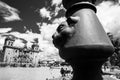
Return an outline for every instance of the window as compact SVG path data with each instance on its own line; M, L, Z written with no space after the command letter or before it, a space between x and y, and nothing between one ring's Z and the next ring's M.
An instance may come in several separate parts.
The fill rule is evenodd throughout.
M7 41L6 45L8 46L12 46L13 45L13 41L9 41L11 40Z

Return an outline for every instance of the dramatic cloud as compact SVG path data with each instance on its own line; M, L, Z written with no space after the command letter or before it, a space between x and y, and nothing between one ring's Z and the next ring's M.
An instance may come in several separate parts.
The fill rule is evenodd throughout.
M42 23L41 30L41 34L45 40L50 40L51 42L52 36L52 35L55 31L58 26L58 24L52 24Z
M65 13L65 8L64 10L63 5L59 5L61 6L56 6L54 11L53 14L52 12L53 16L57 16L59 13L59 11L63 9ZM62 14L62 16L63 16L63 15Z
M13 45L14 46L20 48L22 48L26 45L21 41L23 40L17 39L16 39Z
M40 15L44 18L48 18L50 21L51 18L50 11L48 11L44 6L41 10L40 8Z
M6 33L12 30L12 28L0 28L0 33Z
M34 42L34 39L37 38L41 38L40 34L30 32L24 33L14 32L12 32L8 34L13 35L18 38L25 39L27 41Z
M4 49L3 48L3 47L5 40L6 37L4 37L0 35L0 50Z
M97 14L97 15L101 22L106 32L111 32L115 35L119 35L117 34L120 33L120 15L119 17L120 11L120 6L117 2L117 4L114 4L114 3L110 1L105 1L107 2L103 1L102 3L97 6L97 11L98 9Z
M66 18L65 17L62 17L54 19L53 23L60 24L62 22L66 20Z
M52 5L57 5L61 4L62 0L52 0Z
M20 12L18 10L12 7L1 1L0 2L0 16L2 16L5 22L17 20L20 20L20 18L18 14Z
M52 2L51 6L54 6L55 7L54 12L53 10L51 14L55 17L59 17L57 18L64 16L65 15L62 15L65 13L65 9L62 4L62 0L52 0ZM61 9L63 14L60 14L62 13L59 14L60 11ZM60 15L61 15L63 16L59 16Z

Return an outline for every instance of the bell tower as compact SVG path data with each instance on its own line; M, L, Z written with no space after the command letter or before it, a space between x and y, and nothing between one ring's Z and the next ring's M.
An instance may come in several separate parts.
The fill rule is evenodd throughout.
M37 43L33 43L32 47L33 57L33 63L36 67L38 64L38 60L39 56L38 58L39 49L39 45Z
M12 47L15 40L13 39L15 38L9 37L5 39L5 41L4 46L11 47Z
M35 52L39 52L39 45L37 43L33 43L32 48L33 51Z
M12 37L10 36L6 38L5 41L3 49L4 57L4 62L7 62L9 65L13 60L13 55L14 51L13 46L15 39Z

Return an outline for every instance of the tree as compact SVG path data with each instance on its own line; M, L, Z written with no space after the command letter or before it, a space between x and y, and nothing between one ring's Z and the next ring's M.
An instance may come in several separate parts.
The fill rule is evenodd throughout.
M111 58L109 60L112 66L119 66L120 68L120 38L116 37L114 37L112 33L108 32L110 33L107 33L107 34L111 41L113 45L115 50L113 55L109 57Z

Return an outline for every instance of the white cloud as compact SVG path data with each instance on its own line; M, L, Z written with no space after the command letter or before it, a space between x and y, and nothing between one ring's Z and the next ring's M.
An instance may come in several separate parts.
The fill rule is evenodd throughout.
M5 33L12 30L12 28L0 28L0 33Z
M57 28L59 24L57 23L50 24L44 23L43 23L41 27L41 35L43 38L42 39L44 40L39 40L39 43L41 48L45 53L47 55L55 54L58 53L58 49L55 48L52 42L52 36L56 30L56 28ZM60 20L59 19L59 21L60 21Z
M56 18L53 22L53 23L58 24L59 24L67 19L65 18L67 17L59 17L61 18Z
M19 38L25 39L27 41L33 42L35 38L41 37L40 34L29 32L31 33L24 33L14 32L10 32L12 33L8 33L15 36Z
M55 9L53 13L52 11L51 14L54 14L52 15L57 16L59 11L62 9L64 9L65 11L65 9L62 4L62 0L52 0L52 5L51 6L55 5Z
M116 35L118 34L119 31L120 33L120 8L119 4L113 4L112 2L108 1L105 2L104 0L102 4L101 2L101 4L97 6L97 15L101 22L103 26L106 31L107 32L111 32Z
M14 46L16 47L23 48L25 44L19 39L16 39L13 45Z
M48 18L50 20L51 19L50 12L51 11L48 11L44 6L41 10L40 8L40 15L44 18Z
M0 50L3 49L4 44L5 40L5 37L0 36Z
M5 20L7 23L9 21L20 20L19 13L18 15L19 11L18 10L12 7L1 1L0 2L0 13L1 15Z
M4 18L6 22L11 21L17 20L21 20L18 14L15 12L11 10L11 14L13 15L5 17Z
M43 23L41 27L41 35L42 35L44 39L49 40L53 39L52 38L52 35L55 31L58 26L58 24L51 24Z
M53 11L55 17L56 16L57 16L59 11L62 9L65 10L65 7L64 9L63 5L59 6L56 6L55 9L54 13ZM63 14L63 16L64 16L64 15Z
M52 5L57 5L61 4L62 0L52 0Z

